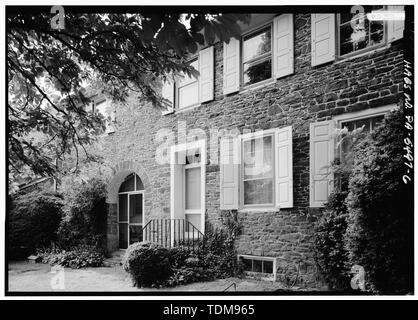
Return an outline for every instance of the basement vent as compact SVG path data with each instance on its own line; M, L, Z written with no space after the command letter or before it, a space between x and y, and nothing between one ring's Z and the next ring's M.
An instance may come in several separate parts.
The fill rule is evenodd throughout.
M276 258L263 256L243 255L238 255L238 259L243 265L246 276L252 278L270 281L276 281L276 277L277 267Z

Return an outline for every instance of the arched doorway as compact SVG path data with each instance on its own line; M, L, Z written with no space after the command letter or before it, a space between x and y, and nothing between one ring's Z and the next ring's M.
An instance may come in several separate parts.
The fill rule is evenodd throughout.
M142 241L143 237L142 232L144 217L144 187L142 181L135 173L130 173L125 179L120 186L118 193L118 224L119 248L126 249L131 243Z

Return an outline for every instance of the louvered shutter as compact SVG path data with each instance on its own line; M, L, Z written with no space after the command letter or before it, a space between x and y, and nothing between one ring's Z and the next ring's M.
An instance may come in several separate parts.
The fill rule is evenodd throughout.
M200 72L199 81L199 99L200 103L210 101L214 99L214 47L212 46L207 48L200 51L199 54L199 74Z
M280 208L289 208L293 207L293 184L292 141L292 125L284 128L280 129L276 133L276 162L277 160L276 169L276 196L277 206Z
M229 94L235 92L239 90L240 68L240 41L234 38L231 38L229 43L224 43L223 52L223 94Z
M335 14L311 14L311 48L312 66L320 65L335 60Z
M274 76L277 78L285 76L294 73L294 35L293 18L293 14L282 14L282 15L275 17L273 23L274 28L273 32L274 36L273 53L273 64Z
M239 143L237 138L233 139L223 138L220 142L220 208L224 210L238 209L239 203L238 199L239 197Z
M310 124L310 207L322 207L327 200L333 186L332 182L331 169L330 165L334 158L334 141L333 137L334 125L334 121L323 121Z

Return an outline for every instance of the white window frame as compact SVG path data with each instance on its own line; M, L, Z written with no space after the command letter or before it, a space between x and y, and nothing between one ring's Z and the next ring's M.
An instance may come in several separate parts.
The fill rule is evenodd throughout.
M260 256L241 254L240 253L237 257L239 262L241 258L254 260L265 261L269 261L273 262L273 268L272 277L261 277L261 280L268 281L276 281L277 279L277 257ZM256 272L244 271L249 276L254 275L252 274L257 274Z
M239 190L241 190L239 197L239 208L251 210L252 209L277 209L276 202L277 204L276 193L276 180L277 160L276 150L277 144L275 137L280 128L271 129L243 134L238 136L240 145L240 163L241 163L239 175ZM272 136L272 157L273 164L272 181L273 187L272 185L273 199L272 204L256 204L244 205L244 153L243 142L246 141L264 137L266 136Z
M144 207L145 203L144 190L134 190L136 191L118 192L117 203L117 222L118 242L119 240L119 225L120 223L127 224L128 228L127 232L128 246L129 248L130 242L130 225L136 226L140 226L144 227L145 225L145 212ZM129 199L130 195L134 195L135 194L142 194L142 223L130 223L129 208L130 210L130 203ZM120 212L119 195L127 195L127 221L120 221ZM137 188L137 175L138 174L134 173L135 189ZM118 249L125 250L121 248L120 248Z
M391 105L387 105L375 108L371 108L364 110L359 111L357 112L347 113L340 115L334 116L333 119L336 123L336 127L341 129L341 123L351 121L359 120L373 117L375 116L384 115L389 112L393 110L395 110L399 108L400 107L395 104L389 104Z
M192 75L190 78L194 80L190 80L188 83L181 85L183 86L180 85L181 79L177 79L174 84L175 88L174 102L176 111L181 111L193 109L199 106L200 105L199 98L199 77L195 79ZM180 95L179 93L181 88L184 88L193 84L197 84L197 95L198 99L197 103L188 106L182 107L180 107L180 98L179 100ZM195 59L197 62L197 72L199 69L199 63L200 63L198 55L192 55L194 56L190 57L189 62L193 63ZM187 75L183 75L184 77L188 77Z
M274 34L273 21L274 17L267 22L255 27L245 31L241 36L240 41L240 90L244 89L249 89L259 87L267 84L274 81L273 58L274 42L273 44ZM249 60L254 61L263 60L270 55L271 65L271 77L252 84L244 85L244 63L249 63L244 61L244 38L264 29L267 29L267 27L270 27L271 37L271 45L270 54L264 54L261 58L259 57Z
M380 107L363 110L357 112L349 113L344 114L333 117L333 121L335 121L335 127L339 129L344 129L341 127L343 122L347 122L365 119L372 118L372 117L384 115L391 111L395 110L400 107L395 104L392 104L383 106ZM341 150L336 150L334 158L341 157Z
M201 182L201 205L200 209L201 219L201 231L203 235L205 231L205 221L206 207L205 203L206 193L206 142L204 139L172 146L170 152L171 166L171 181L170 186L171 190L170 207L170 218L175 220L175 196L173 191L175 187L175 182L173 178L174 174L174 168L173 168L177 153L182 153L186 155L188 150L193 150L200 149L200 162L186 165L186 163L182 164L182 176L183 182L185 177L184 172L187 165L188 168L200 166ZM186 184L182 183L183 188L182 193L182 200L185 205L185 185ZM184 214L184 220L186 213L185 206L183 207ZM174 236L172 231L172 237ZM172 242L175 240L172 238Z
M337 59L340 60L348 59L349 58L358 56L378 49L384 47L388 45L388 32L387 21L383 21L383 42L379 44L361 49L361 50L354 51L343 55L341 55L340 50L340 40L341 42L340 36L341 14L336 14L336 35L335 39L336 45L336 51ZM387 6L384 5L382 9L379 10L387 10Z

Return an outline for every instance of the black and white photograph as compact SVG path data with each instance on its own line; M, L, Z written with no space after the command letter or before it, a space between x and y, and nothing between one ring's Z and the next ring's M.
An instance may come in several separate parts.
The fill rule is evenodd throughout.
M414 5L407 1L390 5L367 1L362 5L347 3L296 3L261 5L255 3L193 6L138 2L131 5L89 3L42 5L21 5L11 2L4 6L5 22L4 78L5 82L4 135L4 213L2 224L4 296L155 296L252 296L272 297L347 296L358 298L388 296L415 297L414 142ZM255 306L249 305L213 305L205 311L210 315L253 315ZM168 305L159 313L187 319L204 310Z

